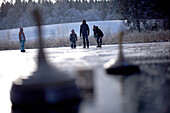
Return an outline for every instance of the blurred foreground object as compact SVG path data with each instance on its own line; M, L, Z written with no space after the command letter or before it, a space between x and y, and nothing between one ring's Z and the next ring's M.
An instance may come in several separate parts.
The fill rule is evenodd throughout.
M58 113L78 113L79 109L79 105L81 101L80 94L79 96L79 91L75 83L75 78L69 74L62 72L55 68L50 65L49 64L46 59L43 48L43 42L41 34L41 26L40 28L41 22L41 18L38 10L34 10L34 15L35 19L38 24L39 34L39 43L38 64L37 69L32 75L25 79L20 78L13 82L10 93L12 105L12 108L13 112L17 111L21 111L23 110L33 112L46 112L46 110L54 111Z
M93 69L79 69L78 71L77 69L77 74L78 72L76 79L77 77L77 84L80 89L81 95L83 99L90 100L90 99L92 100L94 96L94 73Z
M116 62L113 61L115 60L111 60L104 65L104 69L105 68L107 73L109 74L118 75L129 75L140 72L139 67L135 65L133 65L127 62L124 57L123 55L122 48L122 43L123 33L121 30L119 33L119 54Z

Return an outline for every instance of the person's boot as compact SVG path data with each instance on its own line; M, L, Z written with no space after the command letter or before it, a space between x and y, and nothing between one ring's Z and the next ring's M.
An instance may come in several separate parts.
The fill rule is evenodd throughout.
M25 52L25 50L21 50L21 52Z

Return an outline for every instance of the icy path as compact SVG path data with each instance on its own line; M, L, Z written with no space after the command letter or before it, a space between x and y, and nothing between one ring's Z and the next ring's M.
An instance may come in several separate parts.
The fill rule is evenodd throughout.
M136 100L137 96L132 100L127 99L135 95L130 95L134 92L132 85L136 85L137 83L131 81L134 80L139 81L140 79L143 83L143 78L130 77L124 81L120 77L116 77L110 76L106 74L103 68L103 64L112 59L117 59L118 45L106 45L101 48L97 48L91 45L89 49L84 49L81 47L77 47L77 49L72 49L69 47L51 48L45 49L49 62L54 66L64 71L73 71L85 69L90 69L94 70L94 77L95 97L93 102L84 102L81 107L80 113L125 113L124 109L128 113L133 113L138 112L137 106L139 101ZM20 76L25 77L29 75L36 70L36 61L37 49L26 49L27 53L22 53L18 50L0 51L0 109L0 113L10 113L10 108L11 104L9 98L10 97L9 92L13 80L14 80ZM146 72L152 75L158 75L160 72L169 77L170 67L168 64L170 61L170 42L164 42L162 43L130 44L126 44L123 46L125 55L128 60L133 63L137 64L141 66L140 68ZM165 63L167 67L157 69L157 66L164 66ZM124 104L123 99L128 102L129 106ZM148 68L152 68L152 67L156 69L156 71L152 71ZM127 90L130 86L132 89ZM123 96L123 92L124 93L128 94ZM161 83L165 79L161 79ZM160 83L159 79L157 84ZM138 89L142 89L140 86ZM122 86L122 81L124 82ZM149 86L152 88L152 85ZM166 72L162 71L166 70ZM150 65L147 64L154 64Z

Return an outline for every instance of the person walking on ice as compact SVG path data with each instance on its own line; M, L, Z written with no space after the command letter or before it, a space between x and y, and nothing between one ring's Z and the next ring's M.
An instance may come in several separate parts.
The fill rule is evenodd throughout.
M70 35L71 46L72 50L74 48L76 48L77 35L74 30L75 29L72 29Z
M88 37L90 32L88 24L86 24L86 20L83 20L81 25L80 28L80 38L82 34L83 38L83 46L84 44L83 48L86 48L86 42L87 44L87 48L89 48L89 42Z
M24 28L20 27L19 38L20 44L20 48L21 52L25 52L25 44L26 40L25 35L23 31L23 29Z

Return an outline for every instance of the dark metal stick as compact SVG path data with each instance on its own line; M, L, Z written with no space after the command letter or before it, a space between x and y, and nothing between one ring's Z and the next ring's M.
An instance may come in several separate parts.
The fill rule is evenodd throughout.
M42 36L41 23L41 18L40 14L38 10L34 10L33 15L34 13L34 18L36 22L38 25L38 29L39 39L38 37L39 41L39 47L38 60L38 65L39 67L41 63L47 63L45 55L43 49L43 41Z

